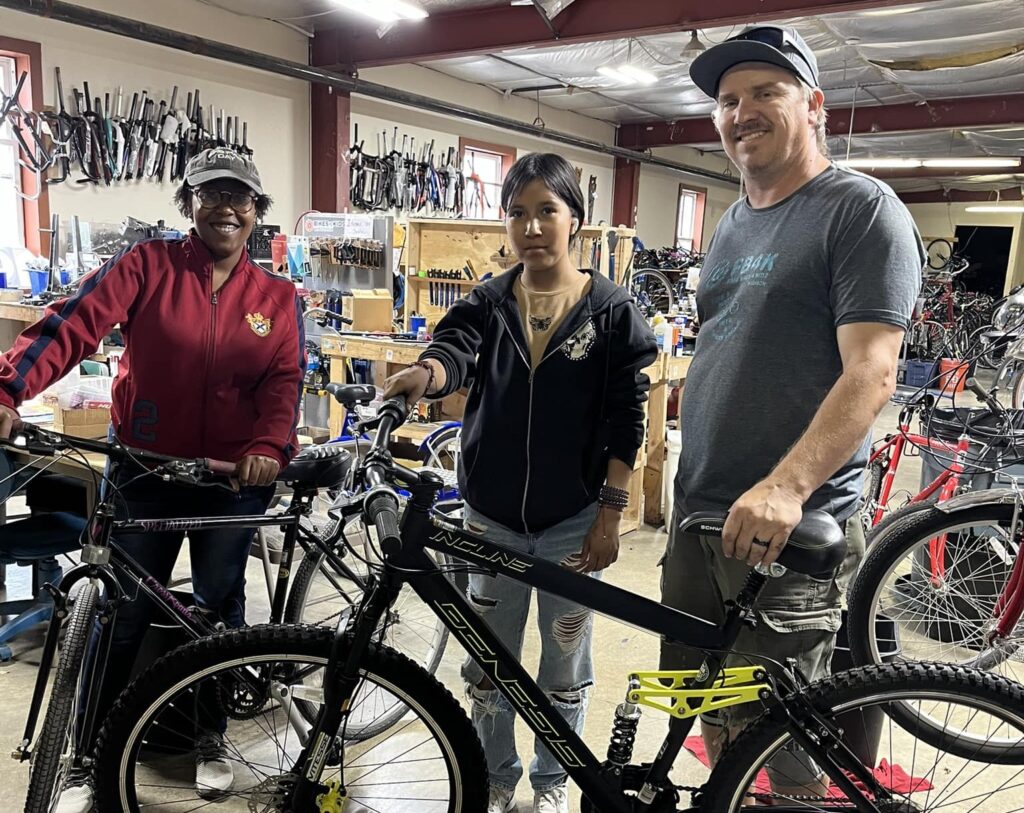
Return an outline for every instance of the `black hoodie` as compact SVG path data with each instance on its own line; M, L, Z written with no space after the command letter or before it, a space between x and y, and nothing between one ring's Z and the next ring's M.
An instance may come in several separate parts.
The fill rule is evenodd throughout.
M446 386L432 397L444 397L470 384L461 439L459 480L464 500L482 514L520 533L537 533L579 513L596 500L612 456L632 466L644 437L644 409L650 381L642 371L658 357L654 335L625 290L596 273L586 296L564 317L535 371L531 368L529 350L512 284L522 271L521 265L473 289L469 296L457 302L440 322L422 358L440 361L446 372Z

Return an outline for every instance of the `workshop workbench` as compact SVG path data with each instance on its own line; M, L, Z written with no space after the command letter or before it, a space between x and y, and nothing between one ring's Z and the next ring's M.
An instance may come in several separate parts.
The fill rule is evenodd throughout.
M630 505L623 518L623 531L634 530L641 520L657 527L663 522L662 498L666 451L665 432L670 381L684 381L691 359L688 355L679 357L662 354L646 371L651 380L646 444L638 456L634 480L630 489ZM396 341L386 338L324 336L321 349L331 360L331 381L346 381L346 359L363 359L379 363L374 365L374 385L381 387L388 376L417 360L427 344L419 342ZM329 418L329 425L333 438L340 434L345 409L331 398ZM464 397L457 395L442 401L444 414L454 419L461 419Z

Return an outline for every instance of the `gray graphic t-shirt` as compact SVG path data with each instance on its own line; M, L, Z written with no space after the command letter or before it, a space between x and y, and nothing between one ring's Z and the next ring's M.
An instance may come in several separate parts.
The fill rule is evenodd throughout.
M842 324L874 321L907 328L920 285L925 255L912 216L887 185L861 174L832 166L782 202L768 208L752 209L744 198L731 206L718 226L702 271L697 296L700 327L694 358L685 383L681 415L682 451L676 482L678 504L685 512L728 509L734 500L769 473L804 432L843 369L835 331ZM804 508L823 508L841 521L857 509L870 440L867 436L859 451L809 499Z

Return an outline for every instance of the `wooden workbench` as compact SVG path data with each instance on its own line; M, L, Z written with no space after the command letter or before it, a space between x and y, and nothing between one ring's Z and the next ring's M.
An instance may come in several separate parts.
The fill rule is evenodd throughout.
M17 302L0 301L0 352L6 351L12 347L15 339L27 326L39 320L42 316L44 309L38 306L24 305Z
M663 496L666 455L666 429L669 382L678 381L683 384L693 356L672 356L662 353L656 362L646 370L651 380L651 387L648 405L648 427L643 481L644 501L644 522L658 528L663 522Z
M646 444L638 456L630 492L630 505L623 517L623 533L636 529L642 521L658 527L662 521L662 501L666 448L665 426L670 381L684 380L692 357L675 357L663 354L645 371L651 379L651 389L648 407L648 428ZM374 371L374 385L383 386L384 380L398 369L415 362L426 347L425 343L399 342L384 338L324 336L322 340L322 350L331 360L331 381L346 381L345 360L353 358L377 362ZM333 437L340 434L345 409L331 398L328 426ZM453 401L442 401L445 414L455 418L461 417L464 400L463 396L452 396Z

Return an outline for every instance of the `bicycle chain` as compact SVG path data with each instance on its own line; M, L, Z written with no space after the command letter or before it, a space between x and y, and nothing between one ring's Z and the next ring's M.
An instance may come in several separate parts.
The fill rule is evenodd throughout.
M828 797L815 796L809 795L799 795L756 792L748 795L759 800L780 800L804 803L821 803L829 801ZM703 787L680 785L674 785L675 791L686 792L694 796L705 793L706 789Z

